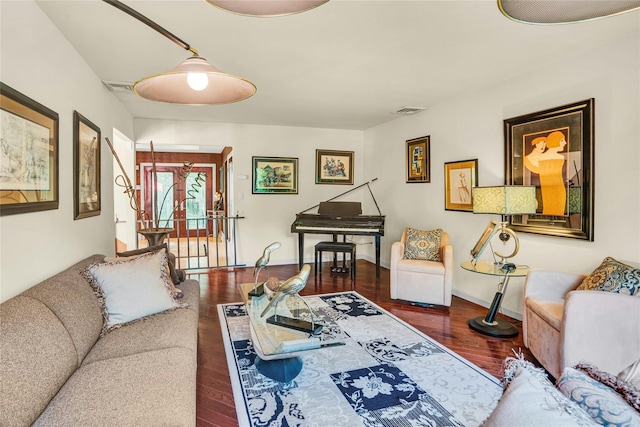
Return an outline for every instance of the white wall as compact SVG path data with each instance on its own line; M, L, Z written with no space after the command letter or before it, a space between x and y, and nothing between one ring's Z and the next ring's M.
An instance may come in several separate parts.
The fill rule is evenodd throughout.
M595 97L595 242L520 233L521 249L514 262L539 268L590 273L606 255L630 261L640 262L640 88L639 69L640 35L637 30L626 38L604 46L599 46L560 62L533 70L497 86L484 89L442 103L422 113L376 127L365 131L365 173L371 170L380 171L381 207L387 218L381 258L388 262L391 244L406 226L425 229L440 227L449 232L454 249L454 294L488 306L497 290L497 280L468 272L459 267L460 263L470 259L469 252L490 219L499 220L498 216L444 210L444 162L478 158L479 162L479 186L504 185L504 149L503 120L509 118ZM431 135L431 183L406 185L404 174L405 140L426 135ZM504 312L517 316L521 315L523 279L512 279L503 304Z
M101 144L101 215L74 221L73 199L73 111L77 110L101 129L102 136L111 138L114 127L129 135L133 135L133 119L118 100L104 87L99 79L33 1L1 1L0 6L0 41L0 81L58 113L59 117L59 209L0 217L0 300L5 300L93 253L114 254L114 217L112 204L113 188L112 156L106 144Z
M187 144L226 146L233 146L235 212L229 214L244 216L238 223L238 262L253 266L265 247L273 241L280 241L284 246L271 254L271 264L297 263L297 234L291 234L291 226L298 213L323 201L340 194L371 178L364 175L363 132L358 131L311 128L173 121L142 119L135 119L136 143L147 143L153 139L155 148L159 150L162 144ZM298 158L299 169L298 194L252 194L252 156L271 157L291 157ZM354 186L315 184L315 148L321 149L354 151ZM326 240L329 236L305 235L305 262L313 262L313 245L320 240ZM337 200L364 200L370 196L366 188L361 188ZM358 238L354 241L364 243L363 250L369 249L371 238Z

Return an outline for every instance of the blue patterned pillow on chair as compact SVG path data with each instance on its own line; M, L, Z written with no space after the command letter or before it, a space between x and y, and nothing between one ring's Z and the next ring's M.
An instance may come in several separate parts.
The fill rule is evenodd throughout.
M600 266L593 271L590 275L585 278L577 290L595 290L640 296L640 269L638 269L618 261L610 257L606 257Z
M441 261L440 256L440 241L443 230L439 229L424 231L411 228L407 228L406 231L405 252L404 257L406 259L420 260Z

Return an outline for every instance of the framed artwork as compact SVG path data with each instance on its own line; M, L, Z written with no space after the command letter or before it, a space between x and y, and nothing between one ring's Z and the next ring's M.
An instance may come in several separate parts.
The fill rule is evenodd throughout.
M101 209L100 158L100 151L101 133L98 127L75 110L73 115L74 167L74 219L80 219L100 215Z
M499 226L499 224L495 221L490 221L483 231L480 237L470 252L475 261L477 260L485 249L487 245Z
M406 178L407 183L430 183L430 136L422 137L406 141L406 169L407 173Z
M506 152L505 161L506 185L535 185L537 203L536 214L528 215L515 215L510 217L510 228L520 231L593 241L594 219L593 213L594 193L594 98L579 102L504 120Z
M445 210L449 210L473 212L473 207L472 188L478 185L478 177L477 173L478 159L450 162L445 163Z
M252 176L252 194L271 194L275 193L286 194L298 194L298 158L270 157L259 157L255 156L251 158L253 163Z
M353 184L353 165L354 151L320 150L316 149L316 184Z
M2 132L0 155L0 215L7 215L54 209L59 208L59 147L59 123L58 114L1 82L0 84L0 120Z

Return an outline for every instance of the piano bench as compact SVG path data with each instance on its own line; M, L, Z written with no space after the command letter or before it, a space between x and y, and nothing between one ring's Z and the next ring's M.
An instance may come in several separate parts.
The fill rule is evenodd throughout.
M321 273L322 256L322 252L330 252L334 253L334 267L336 262L337 253L350 254L350 276L353 281L355 279L356 257L356 244L347 242L338 242L324 241L316 244L315 247L314 275L318 275L318 268L319 264ZM343 267L346 267L346 261L343 256Z

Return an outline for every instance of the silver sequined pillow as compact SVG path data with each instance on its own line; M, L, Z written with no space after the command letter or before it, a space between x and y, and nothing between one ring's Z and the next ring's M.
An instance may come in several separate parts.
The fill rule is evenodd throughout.
M443 230L439 229L424 231L411 228L406 228L406 235L405 250L404 259L441 261L440 254L440 241Z

